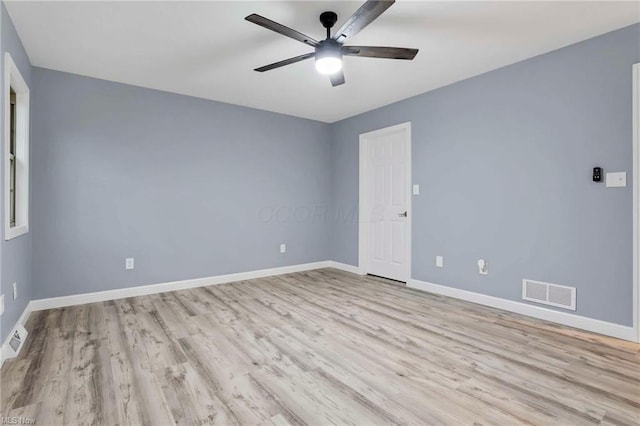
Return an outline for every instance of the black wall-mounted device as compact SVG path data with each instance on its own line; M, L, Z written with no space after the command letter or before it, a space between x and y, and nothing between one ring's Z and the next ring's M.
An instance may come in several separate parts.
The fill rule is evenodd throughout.
M602 180L602 168L600 167L594 167L593 170L593 182L601 182Z

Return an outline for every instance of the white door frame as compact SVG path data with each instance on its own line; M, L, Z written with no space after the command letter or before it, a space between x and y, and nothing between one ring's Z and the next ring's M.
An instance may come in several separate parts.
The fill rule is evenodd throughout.
M370 223L368 213L370 210L369 190L370 162L368 138L372 136L379 136L397 131L402 129L406 131L407 139L407 189L407 225L406 254L407 252L406 272L407 284L411 278L412 238L412 175L411 164L412 166L411 121L400 124L365 133L360 134L359 139L359 258L358 269L360 274L364 275L368 272L366 267L369 256Z
M640 343L640 273L639 269L640 265L640 167L640 62L633 66L633 146L632 150L633 162L633 235L633 326L635 333L636 341Z

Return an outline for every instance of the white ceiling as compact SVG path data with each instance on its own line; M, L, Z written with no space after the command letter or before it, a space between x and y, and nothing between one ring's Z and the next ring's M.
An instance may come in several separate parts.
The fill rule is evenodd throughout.
M428 2L400 1L346 44L395 46L420 48L415 61L404 61L346 57L344 62L346 85L331 87L328 78L317 73L311 60L264 73L253 72L253 68L311 51L310 47L243 20L247 14L258 13L318 39L323 38L324 30L318 20L321 11L332 10L339 14L338 27L362 2L308 2L304 1L270 2L222 1L208 2L5 2L33 65L37 66L293 115L328 122L332 122L388 104L640 21L640 2Z

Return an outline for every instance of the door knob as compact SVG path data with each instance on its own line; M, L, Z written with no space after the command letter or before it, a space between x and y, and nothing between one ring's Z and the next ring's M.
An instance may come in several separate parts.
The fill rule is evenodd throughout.
M400 213L397 215L400 217L407 217L407 211L406 211L402 213Z

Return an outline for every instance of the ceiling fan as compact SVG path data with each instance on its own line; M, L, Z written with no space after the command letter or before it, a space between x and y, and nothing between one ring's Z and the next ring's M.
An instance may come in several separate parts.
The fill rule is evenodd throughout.
M331 11L323 12L320 16L320 21L326 29L327 36L325 40L318 41L297 31L262 16L255 14L248 15L245 19L263 27L311 46L315 51L256 68L255 71L264 72L315 57L315 65L318 72L329 75L332 86L337 86L345 83L344 74L342 68L342 56L349 56L411 60L418 54L418 49L391 47L359 46L343 46L344 41L354 36L376 19L393 4L396 0L367 0L331 37L331 29L337 21L337 14Z

